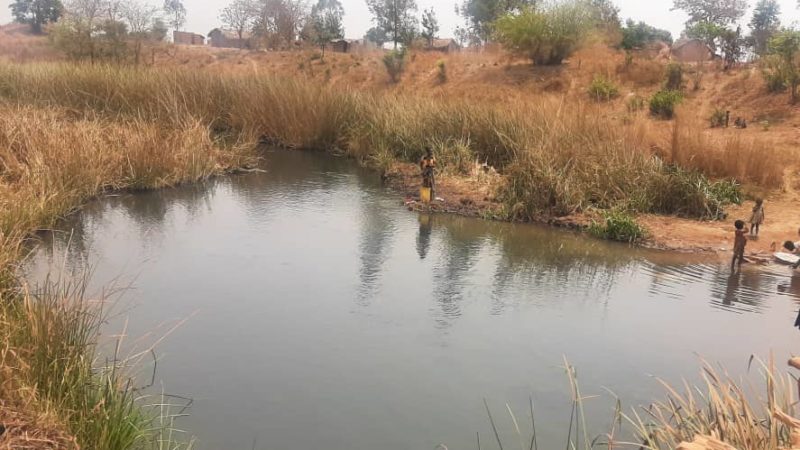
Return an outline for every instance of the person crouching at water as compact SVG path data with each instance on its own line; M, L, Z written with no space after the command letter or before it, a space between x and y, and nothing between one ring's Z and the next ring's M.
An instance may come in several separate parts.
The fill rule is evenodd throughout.
M760 227L765 221L765 211L763 199L757 199L754 208L753 206L752 214L750 220L751 228L750 232L752 237L756 237L759 235Z
M431 199L435 199L435 172L436 160L432 153L431 148L427 147L425 155L421 160L420 163L422 178L422 186L431 190Z
M745 221L739 220L735 221L735 231L734 254L730 270L735 271L738 262L739 271L744 260L745 249L747 244L747 235L748 231L745 225Z

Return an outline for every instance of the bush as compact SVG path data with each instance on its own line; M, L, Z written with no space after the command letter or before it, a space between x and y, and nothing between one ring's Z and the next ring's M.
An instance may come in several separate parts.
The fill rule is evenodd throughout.
M446 83L447 79L447 75L446 64L444 60L440 60L436 62L437 72L437 77L438 81L442 84Z
M652 115L665 119L672 119L674 116L674 112L676 105L682 101L683 97L681 93L676 91L663 90L658 92L651 98L649 106Z
M787 87L784 77L780 73L773 71L764 71L763 75L766 85L767 91L770 93L781 93L785 91Z
M664 168L661 176L651 178L648 190L651 196L647 201L648 204L639 206L650 212L666 214L674 214L679 216L715 220L725 219L725 208L732 204L740 204L743 198L739 184L732 180L712 182L703 174L695 170L687 170L675 165L669 165Z
M581 0L567 0L542 7L527 7L516 13L510 13L497 20L495 24L496 36L498 42L511 51L530 58L537 65L559 65L578 48L591 28L591 18L585 5Z
M666 70L665 83L665 90L672 91L680 91L683 86L683 69L681 65L676 63L672 63L667 66Z
M392 82L395 83L399 82L401 76L405 69L406 52L403 50L394 50L384 55L383 62L390 77Z
M728 119L728 115L727 111L718 108L713 111L710 120L710 124L711 128L725 127Z
M641 240L647 236L647 232L645 228L637 222L635 218L629 213L623 210L617 209L614 209L602 212L603 219L600 223L593 221L588 230L594 236L601 239L632 243Z
M590 97L599 102L602 101L607 101L611 100L619 95L619 90L612 82L602 75L595 76L588 90Z

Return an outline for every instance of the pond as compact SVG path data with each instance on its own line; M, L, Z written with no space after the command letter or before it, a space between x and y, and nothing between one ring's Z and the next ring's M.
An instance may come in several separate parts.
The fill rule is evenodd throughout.
M265 173L226 177L199 185L105 198L93 203L44 239L28 263L29 279L40 280L48 271L93 269L92 288L96 293L107 285L130 286L105 332L111 337L125 328L127 345L143 347L158 340L157 390L193 399L190 415L177 424L196 438L198 449L432 449L442 442L452 449L476 448L476 432L488 449L494 439L483 403L486 399L509 446L517 442L506 408L507 403L525 425L530 395L535 400L539 448L560 448L566 443L571 404L563 358L576 367L583 394L600 396L585 402L593 433L606 431L614 405L612 391L630 408L659 398L662 391L653 375L675 382L699 373L698 355L726 365L733 374L746 374L750 354L787 360L800 335L793 326L798 308L800 281L786 268L746 267L740 276L730 277L726 262L712 258L643 251L537 226L505 224L451 216L411 213L402 207L398 195L383 187L377 175L348 161L316 153L272 151L265 156Z

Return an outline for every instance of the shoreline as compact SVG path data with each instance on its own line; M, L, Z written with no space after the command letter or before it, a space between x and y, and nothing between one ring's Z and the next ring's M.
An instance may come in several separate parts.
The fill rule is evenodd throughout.
M560 217L540 215L529 221L519 221L509 220L502 202L494 197L493 186L485 180L464 176L441 175L437 176L438 201L427 206L419 201L420 176L415 164L396 162L383 174L387 185L403 196L403 206L413 211L452 214L481 219L517 223L527 223L586 233L589 226L597 217L591 214L581 213ZM683 254L698 254L718 256L724 260L732 250L733 237L732 226L733 219L716 221L688 219L679 217L651 214L636 215L636 220L648 229L649 237L632 245L645 249ZM748 242L747 256L760 264L772 261L772 253L767 247L773 242L777 242L779 247L782 240L777 240L774 230L765 231L762 238ZM740 206L732 205L728 209L729 217L739 217L745 212L748 202ZM498 175L494 182L502 181L502 176Z

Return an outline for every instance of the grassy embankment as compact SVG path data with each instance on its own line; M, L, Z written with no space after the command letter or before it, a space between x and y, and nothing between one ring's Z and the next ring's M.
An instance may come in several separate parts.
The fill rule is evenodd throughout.
M653 154L648 120L636 115L626 127L601 116L595 106L549 98L500 106L460 101L336 91L302 82L251 75L224 76L196 72L44 64L0 67L0 159L2 163L0 217L3 299L0 305L3 341L9 343L2 352L0 399L28 420L52 424L91 448L129 448L149 440L151 419L135 407L134 392L121 371L93 371L99 322L98 306L86 301L80 289L51 290L37 296L19 289L14 279L13 265L22 255L24 239L35 229L46 227L93 196L108 190L153 188L202 179L226 170L251 164L257 137L285 145L343 153L381 168L396 160L415 161L426 145L433 145L446 170L457 174L477 160L490 162L506 179L498 191L508 218L527 220L543 214L564 214L593 208L634 210L701 217L715 215L727 198L728 183L711 183L701 172L758 183L773 183L783 175L773 164L726 166L732 151L755 160L761 149L756 145L729 144L699 158L679 127L668 153Z

